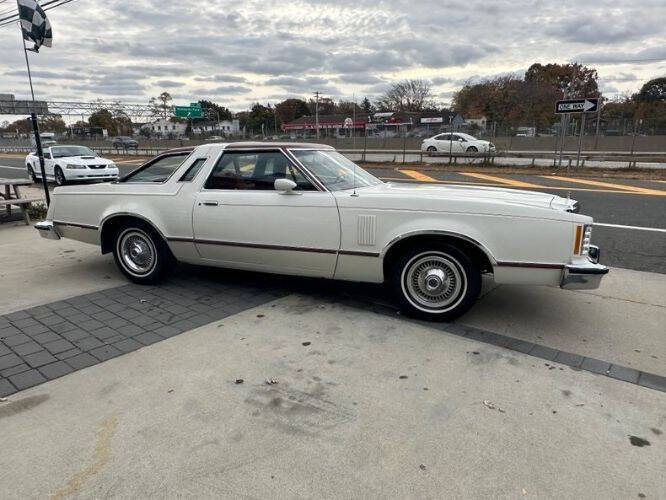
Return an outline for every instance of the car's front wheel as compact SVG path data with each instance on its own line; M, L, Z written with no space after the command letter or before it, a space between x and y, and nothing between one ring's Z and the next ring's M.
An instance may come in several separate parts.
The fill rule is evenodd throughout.
M163 279L173 268L175 264L175 260L168 247L159 234L147 224L137 222L123 226L117 231L114 243L113 252L116 263L122 272L131 280L140 284L154 284Z
M55 181L58 186L64 186L67 182L66 178L61 168L62 167L56 166L54 171L54 175Z
M432 153L437 151L437 148L434 146L430 146L427 148L427 152Z
M391 271L391 284L396 301L402 310L409 315L432 321L450 321L464 314L475 302L481 289L481 276L479 267L466 255L456 247L446 244L433 244L432 248L412 248L404 252L396 260Z

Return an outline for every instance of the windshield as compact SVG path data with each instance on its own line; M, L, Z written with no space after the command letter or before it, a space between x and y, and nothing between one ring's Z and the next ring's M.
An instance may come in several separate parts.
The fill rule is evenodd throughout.
M53 158L73 157L78 156L97 156L90 148L79 146L61 146L51 148Z
M330 150L291 150L290 152L328 189L332 191L337 191L370 186L382 183L382 181L378 179L354 163L338 152Z

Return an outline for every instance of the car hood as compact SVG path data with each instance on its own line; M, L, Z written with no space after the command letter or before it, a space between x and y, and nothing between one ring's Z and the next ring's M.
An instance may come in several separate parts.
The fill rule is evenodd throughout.
M53 159L56 161L65 162L70 164L87 165L108 165L113 163L113 161L108 159L98 157L88 156L73 156L71 157L60 157Z
M430 210L433 202L438 205L443 200L450 202L461 202L467 205L476 204L480 207L494 206L494 208L479 211L484 212L505 213L509 212L514 213L530 208L561 212L569 212L574 210L578 204L573 200L546 193L505 188L448 184L389 182L359 189L358 193L363 197L395 199L398 205L403 205L405 200L413 200L410 208L422 208ZM497 210L498 206L513 207L513 210Z

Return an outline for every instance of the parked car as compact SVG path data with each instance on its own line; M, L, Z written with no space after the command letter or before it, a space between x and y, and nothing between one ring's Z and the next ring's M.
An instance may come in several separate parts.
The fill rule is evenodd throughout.
M45 172L47 180L54 180L60 186L73 181L88 181L93 180L112 181L118 178L119 172L117 167L112 160L99 157L94 151L84 146L66 145L48 147L43 149ZM34 151L26 155L25 164L29 176L35 182L41 179L41 170L38 156Z
M315 144L243 142L227 144L209 144L161 154L116 183L55 188L46 220L35 226L43 237L57 239L64 237L100 245L102 253L112 252L119 269L133 282L152 285L166 276L176 261L265 272L387 284L392 290L399 306L408 314L432 320L450 320L469 310L479 295L482 274L492 275L498 284L556 285L568 289L596 289L608 269L598 263L599 249L590 243L592 218L577 214L577 202L546 193L487 187L383 182L328 146Z
M125 149L123 150L132 149L138 149L138 142L131 137L123 136L117 136L112 141L112 147L118 149Z
M495 145L487 141L478 139L470 135L463 133L450 133L446 132L424 140L421 146L421 150L433 153L436 152L442 152L455 154L464 153L472 154L477 153L494 153L496 150Z

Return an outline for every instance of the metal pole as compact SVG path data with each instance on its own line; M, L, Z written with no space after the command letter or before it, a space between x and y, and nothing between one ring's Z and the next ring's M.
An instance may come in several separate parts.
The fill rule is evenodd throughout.
M319 127L319 118L318 109L319 95L319 91L315 92L316 100L315 106L316 122L315 126L316 128L316 137L318 140L320 136Z
M600 125L600 121L601 109L603 102L603 98L599 97L596 123L595 140L595 147L594 145L595 152L598 148L598 141Z
M34 92L29 61L22 28L20 27L21 31L21 35L29 80L33 107L31 114L31 118L35 140L37 152L39 160L42 183L45 194L46 204L50 207L50 194L48 189L48 185L46 177L44 159L37 118L35 111L36 107Z
M633 158L634 152L635 143L637 132L637 130L638 120L634 120L634 129L631 146L630 156L632 156ZM630 161L628 166L632 168L632 163L636 163L631 161Z
M580 133L578 147L576 164L576 168L580 167L579 166L581 153L583 136L585 127L585 123L586 115L587 114L583 113L581 119Z
M406 130L403 130L403 164L407 163L406 162Z
M351 131L352 137L352 144L354 150L355 148L355 117L356 107L355 94L353 94L353 122Z

